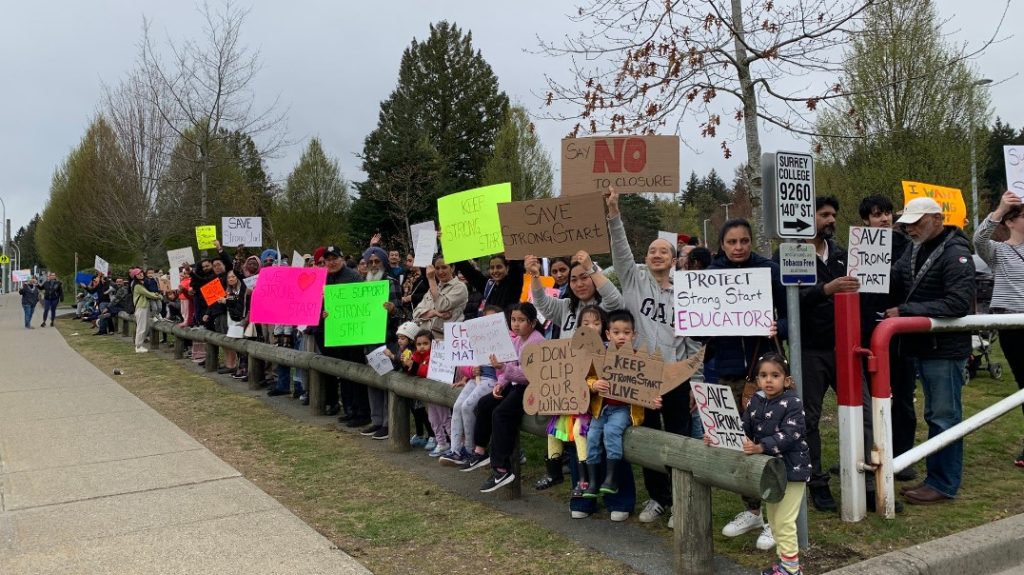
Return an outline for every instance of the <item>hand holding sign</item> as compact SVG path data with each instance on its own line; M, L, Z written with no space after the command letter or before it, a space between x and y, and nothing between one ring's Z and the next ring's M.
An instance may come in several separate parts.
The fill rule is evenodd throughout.
M198 249L202 250L209 249L216 247L216 238L217 234L215 225L209 225L205 226L198 226L195 228L196 232L197 244Z
M700 382L691 382L692 396L695 401L705 433L705 443L712 446L721 447L742 451L745 438L741 419L736 406L730 386Z
M572 339L550 340L525 346L522 351L521 366L530 383L523 396L523 409L529 415L581 414L589 408L590 394L586 379L591 368L594 355L604 348L597 331L589 328L582 328L576 331Z
M219 279L215 278L202 286L201 290L204 300L209 307L215 304L220 300L226 297L226 293Z
M1007 189L1019 197L1024 197L1024 146L1015 145L1017 146L1004 146L1004 157L1007 182Z

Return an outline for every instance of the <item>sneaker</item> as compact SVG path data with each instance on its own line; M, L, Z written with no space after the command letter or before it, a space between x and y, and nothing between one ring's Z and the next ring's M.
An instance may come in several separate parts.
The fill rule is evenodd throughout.
M590 517L590 513L582 511L577 511L573 510L571 513L571 519L582 519Z
M667 523L667 528L672 529L674 529L674 513L671 513L669 519Z
M389 438L389 431L388 427L382 427L376 431L371 437L371 439L378 440L385 440Z
M450 446L438 444L433 450L428 453L428 456L433 457L439 457L444 454L450 452Z
M515 480L515 475L509 470L502 472L494 470L488 479L480 488L480 492L485 493L489 493L494 491L509 484Z
M423 446L424 449L428 451L432 451L437 448L437 444L436 439L431 437L427 439Z
M638 518L641 523L649 523L653 522L665 512L665 509L657 502L653 500L648 500Z
M427 443L421 436L417 435L413 435L410 439L410 447L422 447Z
M466 472L472 471L486 466L490 464L490 457L486 454L482 454L472 453L463 463L461 471Z
M439 461L440 465L450 467L461 467L466 460L466 457L460 452L450 451L440 456Z
M735 516L733 520L723 527L722 534L727 537L735 537L754 530L763 528L764 524L761 516L750 511L743 511Z
M232 373L231 378L237 380L244 380L248 378L248 375L245 373L239 373L237 372L233 374Z
M359 433L364 436L372 436L379 430L384 426L373 424L361 430Z
M232 373L236 370L234 369L236 368L222 367L217 370L217 374L224 375Z
M1022 450L1021 454L1017 456L1016 460L1015 461L1015 466L1019 467L1024 468L1024 450Z
M775 547L775 542L770 525L768 523L764 523L762 530L756 541L756 547L760 550L767 551Z
M629 516L629 512L623 511L612 511L610 514L610 520L614 522L622 522L627 520Z
M526 453L521 451L520 454L519 461L520 465L525 465L527 461Z
M143 347L139 346L141 347L136 347L135 350L136 353L147 353L149 350L147 348Z

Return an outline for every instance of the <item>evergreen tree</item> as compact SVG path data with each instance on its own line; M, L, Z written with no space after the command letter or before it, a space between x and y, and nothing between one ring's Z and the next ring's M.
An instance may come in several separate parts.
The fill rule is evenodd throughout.
M350 207L347 185L342 176L336 160L326 155L318 138L312 138L298 163L288 177L285 188L275 203L272 215L272 227L275 232L275 238L283 245L302 251L311 251L314 247L338 242L345 237ZM349 247L343 243L343 249Z
M494 153L485 165L482 176L482 184L486 185L507 182L512 182L512 201L552 197L553 176L550 157L537 137L527 112L522 106L512 106L506 114L505 119L494 143Z
M39 213L36 213L27 226L20 227L14 236L13 241L18 246L21 256L21 265L22 269L30 269L36 266L45 267L45 264L38 254L38 250L36 244L36 233L41 217Z

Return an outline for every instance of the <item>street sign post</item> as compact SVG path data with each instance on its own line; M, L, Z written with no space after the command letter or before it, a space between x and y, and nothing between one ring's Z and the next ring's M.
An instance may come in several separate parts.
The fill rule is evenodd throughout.
M814 285L816 281L817 258L813 244L805 243L781 243L779 247L779 260L781 276L781 283L786 286Z
M780 238L799 239L810 239L816 235L815 216L815 200L813 159L811 154L779 151L775 155L775 183L777 214L777 234Z

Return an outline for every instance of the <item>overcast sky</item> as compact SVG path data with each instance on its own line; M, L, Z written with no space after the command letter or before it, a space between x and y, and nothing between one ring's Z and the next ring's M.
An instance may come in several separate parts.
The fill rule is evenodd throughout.
M563 0L521 0L509 3L463 0L372 2L293 0L286 2L255 1L242 35L245 44L260 51L264 67L255 86L258 102L268 103L278 96L287 111L287 135L296 144L268 163L273 179L283 180L296 162L310 136L320 136L328 153L337 158L347 180L361 180L357 155L365 137L376 125L379 104L395 87L400 57L413 38L426 39L429 23L446 19L473 33L473 42L495 71L502 89L534 114L543 110L536 95L545 93L544 72L568 80L566 61L523 52L537 47L536 36L554 40L575 29L565 15L575 5ZM201 24L198 14L186 1L164 2L129 0L52 0L45 2L3 1L0 27L0 194L12 223L12 234L45 206L53 170L79 142L98 107L102 82L115 84L135 62L143 15L151 19L156 37L179 39L198 36ZM992 48L976 61L982 75L1003 82L990 88L994 112L1019 129L1024 124L1023 77L1016 77L1024 47L1024 37L1014 29L1024 24L1024 9L1019 1L1009 9L1002 36L1015 36ZM1003 0L938 0L940 15L953 18L947 28L953 40L978 42L990 34L1004 4ZM724 161L716 141L701 140L694 129L680 134L693 150L683 147L682 179L693 169L701 175L714 166L727 180L746 155L741 141L733 144L734 158ZM536 123L544 145L556 158L560 139L572 126L542 119ZM807 145L775 130L763 132L763 150L806 149Z

